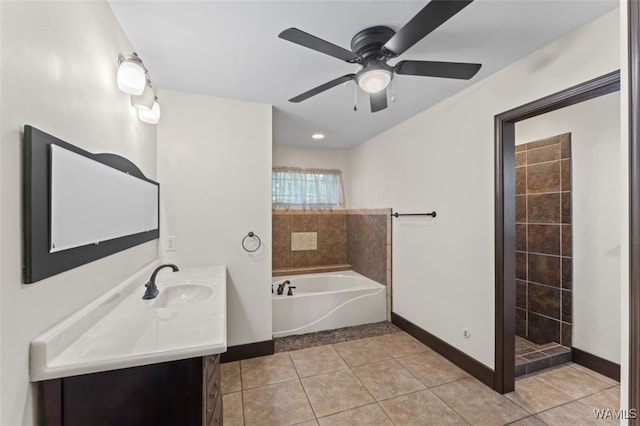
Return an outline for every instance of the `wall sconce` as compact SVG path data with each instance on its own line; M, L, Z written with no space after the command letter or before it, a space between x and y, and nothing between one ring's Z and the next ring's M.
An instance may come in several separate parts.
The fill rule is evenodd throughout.
M139 119L144 122L150 124L158 124L161 112L159 103L157 101L157 97L154 97L153 107L149 110L139 109L138 114Z
M144 122L150 124L158 124L160 116L160 108L155 95L155 91L149 77L148 72L141 58L134 52L126 57L121 54L118 57L117 82L119 90L130 95L130 100L131 106L137 109L139 119Z
M142 61L135 52L125 58L121 53L118 58L117 82L119 90L130 95L141 95L144 91L147 80L147 72Z

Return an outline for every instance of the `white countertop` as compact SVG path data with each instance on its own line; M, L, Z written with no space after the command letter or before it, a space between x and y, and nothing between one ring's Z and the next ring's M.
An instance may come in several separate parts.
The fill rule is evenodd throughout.
M169 361L225 352L227 343L226 322L226 270L225 265L180 267L180 271L172 273L170 268L161 270L156 280L160 293L156 299L143 300L144 286L157 263L154 263L32 341L30 351L30 381L38 381ZM159 307L159 302L164 290L168 296L171 287L186 284L202 286L208 296L204 299L184 305L179 298L175 306Z

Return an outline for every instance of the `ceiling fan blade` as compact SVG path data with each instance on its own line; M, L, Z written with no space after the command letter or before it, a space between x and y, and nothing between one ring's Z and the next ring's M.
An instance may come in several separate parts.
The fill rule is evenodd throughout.
M467 80L473 77L480 69L482 65L473 63L440 62L430 61L414 61L409 60L397 62L393 70L398 74L435 77L461 79Z
M373 113L387 108L387 96L386 89L376 93L371 93L370 96L371 112Z
M396 57L400 55L452 17L474 0L432 0L406 24L390 39L384 44L384 49Z
M355 53L300 30L296 28L288 28L280 33L279 37L283 39L308 48L348 62L354 62L359 58Z
M321 85L288 100L291 102L297 103L305 100L309 98L325 91L331 88L351 80L355 79L355 74L349 74L342 76Z

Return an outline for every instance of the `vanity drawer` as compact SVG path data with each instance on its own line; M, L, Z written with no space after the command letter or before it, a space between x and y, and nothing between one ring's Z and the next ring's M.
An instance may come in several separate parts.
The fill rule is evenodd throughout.
M210 355L203 357L204 369L206 372L205 376L205 380L209 380L211 378L215 371L219 367L220 355Z

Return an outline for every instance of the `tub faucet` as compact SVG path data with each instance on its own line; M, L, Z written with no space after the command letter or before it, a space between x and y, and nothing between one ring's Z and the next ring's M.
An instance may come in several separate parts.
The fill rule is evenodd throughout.
M156 285L155 280L158 273L161 269L169 267L172 268L173 272L179 271L179 269L176 265L172 264L164 264L157 267L153 272L151 276L149 281L145 284L146 290L143 299L152 299L156 297L159 293L159 291Z
M297 287L289 285L288 290L287 296L292 296L293 294L293 289Z
M285 280L284 282L278 285L277 291L277 295L282 295L284 291L285 286L288 284L290 284L290 281L289 280Z

